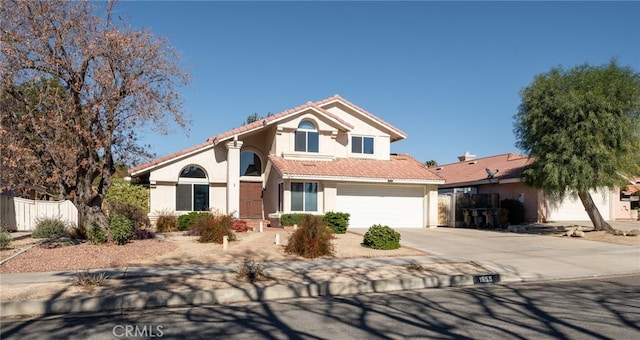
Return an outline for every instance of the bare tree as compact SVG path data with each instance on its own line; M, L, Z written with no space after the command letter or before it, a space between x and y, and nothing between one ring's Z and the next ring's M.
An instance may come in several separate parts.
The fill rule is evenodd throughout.
M136 30L112 15L115 2L108 2L104 8L93 2L0 0L0 74L2 78L0 93L1 123L0 127L2 188L19 191L34 185L44 187L48 192L73 201L79 212L79 224L86 227L95 223L109 231L107 221L102 209L102 203L116 168L115 161L131 162L141 156L148 156L146 149L137 142L143 128L149 127L166 134L173 123L185 130L190 123L183 113L178 88L189 83L189 75L179 64L180 56L165 38L154 35L146 29Z

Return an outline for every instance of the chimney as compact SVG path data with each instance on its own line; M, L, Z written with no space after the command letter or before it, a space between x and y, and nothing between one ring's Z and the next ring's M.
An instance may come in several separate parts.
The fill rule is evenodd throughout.
M468 152L470 151L465 151L465 154L461 156L458 156L459 161L461 162L473 160L475 159L476 155L473 155Z

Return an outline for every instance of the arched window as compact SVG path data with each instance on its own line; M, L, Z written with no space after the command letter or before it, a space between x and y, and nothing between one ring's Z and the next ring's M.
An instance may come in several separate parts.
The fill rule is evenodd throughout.
M308 120L304 120L299 123L298 128L295 133L295 151L304 152L319 152L319 137L315 124Z
M209 210L209 186L206 174L202 168L194 165L190 165L181 170L176 188L176 211L204 211Z
M261 176L262 172L261 160L255 152L249 151L243 151L240 156L240 176Z

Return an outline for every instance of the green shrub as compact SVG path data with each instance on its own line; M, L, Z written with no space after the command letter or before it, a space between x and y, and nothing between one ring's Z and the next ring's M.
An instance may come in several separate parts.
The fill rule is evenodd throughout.
M282 214L280 218L280 225L283 226L291 226L296 225L300 226L305 216L310 214L298 213L292 213L290 214Z
M37 224L32 234L32 238L52 238L67 235L67 230L65 222L61 221L60 219L56 218L45 217L37 220Z
M143 214L149 213L149 189L141 185L135 185L121 178L113 178L112 183L107 192L104 199L107 209L110 209L112 203L136 208L141 210ZM134 222L136 221L128 216L127 216Z
M350 214L349 213L335 212L326 212L323 218L327 223L332 232L336 234L342 234L346 233L348 227Z
M236 239L235 234L232 229L233 220L231 216L227 215L216 215L208 213L208 214L199 216L196 220L195 223L191 228L191 230L198 230L200 237L198 242L207 243L212 242L222 244L224 236L228 236L228 241L233 241Z
M362 245L369 248L387 250L396 249L400 247L400 234L388 226L383 226L379 224L371 226L365 234L364 239Z
M11 242L11 236L9 232L3 228L0 228L0 249L7 249L9 246Z
M156 230L161 233L166 232L172 232L177 230L177 217L172 212L164 210L160 212L158 218L156 222Z
M113 242L118 245L123 245L130 241L134 235L134 227L132 222L125 215L117 214L110 217L109 221L109 225Z
M331 240L334 238L329 229L325 221L320 216L306 215L300 222L299 228L289 237L287 246L285 248L285 252L289 254L294 254L308 258L314 258L327 255L333 255L334 249Z
M525 208L523 204L518 200L510 199L506 199L501 201L501 207L507 210L508 214L508 223L516 225L521 224L525 221Z
M105 230L98 225L97 223L93 223L86 231L86 235L88 240L94 244L99 245L99 244L103 244L107 242L107 238Z
M141 228L146 228L150 226L150 222L145 209L130 204L113 201L106 204L107 206L109 216L119 215L123 215L133 223L134 227Z
M194 211L186 214L180 215L177 220L177 230L181 231L185 231L192 227L195 223L199 216L211 214L208 212L198 212Z

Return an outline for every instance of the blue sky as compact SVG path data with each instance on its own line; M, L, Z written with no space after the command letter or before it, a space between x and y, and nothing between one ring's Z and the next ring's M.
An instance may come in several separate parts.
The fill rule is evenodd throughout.
M151 151L161 156L201 143L209 137L239 126L253 113L264 116L338 94L407 133L408 139L392 144L392 152L410 154L420 161L435 160L440 164L455 162L466 150L480 157L518 151L513 131L513 117L520 102L519 90L531 83L535 76L557 66L570 67L585 63L601 65L616 57L620 64L640 72L640 2L443 2L421 1L404 2L318 1L286 2L154 1L124 1L115 6L119 14L127 14L133 27L148 27L156 34L166 36L183 57L193 79L192 86L181 90L185 111L194 122L189 131L177 130L169 136L146 135L143 142L151 145Z

